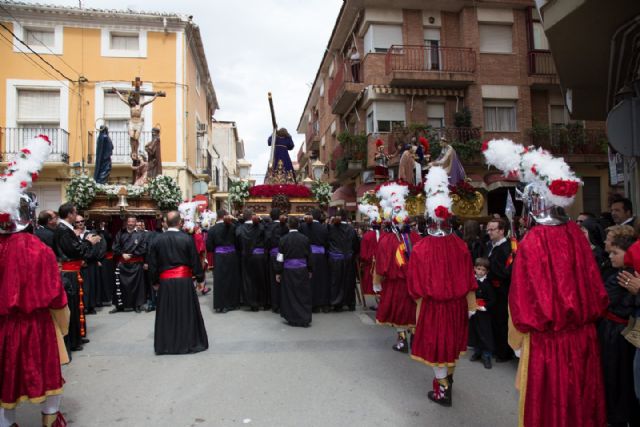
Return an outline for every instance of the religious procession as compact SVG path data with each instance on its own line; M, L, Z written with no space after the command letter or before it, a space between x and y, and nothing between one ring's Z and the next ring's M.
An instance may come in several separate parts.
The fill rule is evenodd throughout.
M0 427L92 425L324 425L417 425L640 426L640 221L633 211L638 202L637 140L621 131L626 98L619 96L602 126L588 127L595 114L567 101L567 80L551 85L537 80L540 55L555 41L553 30L546 37L543 16L554 6L470 5L462 2L451 10L418 9L409 1L380 8L376 2L344 0L296 130L304 140L277 123L292 120L274 92L261 95L262 139L247 153L235 122L215 119L218 102L206 61L200 28L183 15L8 2L0 2L0 27L34 55L41 49L60 49L58 37L72 38L68 20L84 18L90 28L103 20L101 57L146 61L173 39L178 63L172 68L186 83L167 81L151 68L122 66L135 77L105 67L87 72L98 77L61 86L6 78L7 109L16 108L0 129ZM531 87L470 81L486 54L501 53L507 27L509 43L519 43L510 31L528 31ZM440 45L449 25L462 25L473 14L480 52ZM78 103L78 123L93 115L75 137L61 127L64 118L28 119L55 104L56 115L64 92L65 102ZM264 175L251 175L245 156L264 159ZM31 23L48 16L58 24L50 30ZM546 133L536 121L544 114L551 124ZM519 134L519 123L527 121L536 128ZM144 29L120 31L122 22ZM377 71L386 76L384 86L373 76ZM93 85L90 101L82 84ZM101 415L111 405L118 413ZM537 48L543 36L546 49Z

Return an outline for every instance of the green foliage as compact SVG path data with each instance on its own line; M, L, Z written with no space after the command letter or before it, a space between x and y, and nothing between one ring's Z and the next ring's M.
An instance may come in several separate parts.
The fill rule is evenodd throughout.
M237 205L242 205L248 199L249 195L249 183L246 181L234 181L229 186L229 199L232 204Z
M365 133L353 134L347 131L343 131L336 137L344 149L344 157L348 160L365 160L367 156L368 137ZM332 158L332 160L337 162L341 159ZM336 165L336 170L338 166Z
M454 126L459 128L461 127L468 128L472 128L472 117L471 112L468 107L463 107L461 111L454 113Z
M79 175L72 178L66 189L67 200L71 202L79 209L87 209L95 197L97 190L97 184L93 178L85 175Z
M318 202L322 206L327 206L331 200L331 196L332 190L331 185L326 182L322 181L314 181L311 187L311 190L314 197Z
M182 192L175 179L169 176L163 175L157 175L148 185L149 194L161 210L170 210L177 209L178 205L182 202Z

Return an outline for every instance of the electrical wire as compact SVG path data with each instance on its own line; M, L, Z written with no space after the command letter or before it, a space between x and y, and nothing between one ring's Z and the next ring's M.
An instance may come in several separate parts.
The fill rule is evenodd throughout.
M74 82L74 80L70 78L63 73L31 48L31 47L22 40L15 35L7 26L0 22L0 27L4 28L8 32L17 40L26 47L41 60L66 80L70 82Z
M41 40L34 36L34 39L41 43L41 45L45 47L51 54L55 55L56 58L63 62L66 66L79 76L82 74L79 72L68 63L64 59L61 55L58 55L52 51L50 47L44 43ZM15 21L23 27L25 26L6 8L0 3L0 9L1 9L14 19Z

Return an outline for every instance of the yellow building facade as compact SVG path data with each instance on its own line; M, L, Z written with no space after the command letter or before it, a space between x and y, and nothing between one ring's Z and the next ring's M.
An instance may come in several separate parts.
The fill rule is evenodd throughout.
M137 76L142 82L140 90L148 92L162 91L166 94L144 107L140 149L150 140L152 127L160 127L163 174L175 177L183 191L184 199L192 197L195 181L209 182L211 175L211 119L218 106L198 26L188 17L172 14L137 13L0 2L0 57L3 65L0 69L0 166L4 166L34 135L47 134L53 142L53 151L34 189L39 198L41 208L56 209L65 198L65 186L74 174L85 173L92 176L94 171L97 135L100 125L107 125L114 147L110 182L131 183L132 174L128 131L129 107L109 91L114 88L120 91L133 90L133 82ZM141 102L151 99L143 96Z

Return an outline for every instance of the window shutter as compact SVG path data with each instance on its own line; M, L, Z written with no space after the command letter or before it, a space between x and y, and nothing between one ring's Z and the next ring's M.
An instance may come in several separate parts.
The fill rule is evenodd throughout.
M550 123L553 125L562 125L566 124L565 108L561 105L551 105L550 108Z
M375 51L386 51L393 45L403 45L402 28L400 25L372 25L373 29L373 46Z
M376 120L381 121L405 121L406 117L405 102L376 102Z
M444 118L445 116L445 111L444 104L427 104L427 117L430 118Z
M512 53L512 25L483 24L479 24L480 46L480 52L491 53Z
M59 90L52 91L38 90L18 90L18 109L17 122L46 123L54 123L59 124L60 120L60 94Z
M424 40L435 40L439 41L440 39L440 29L436 28L426 28L424 31Z
M139 45L138 34L123 34L111 33L111 49L118 50L139 50Z
M38 29L30 29L26 28L25 31L25 40L28 46L42 46L53 47L55 43L54 30Z
M128 119L130 116L130 112L128 106L119 99L116 94L104 94L104 119Z

